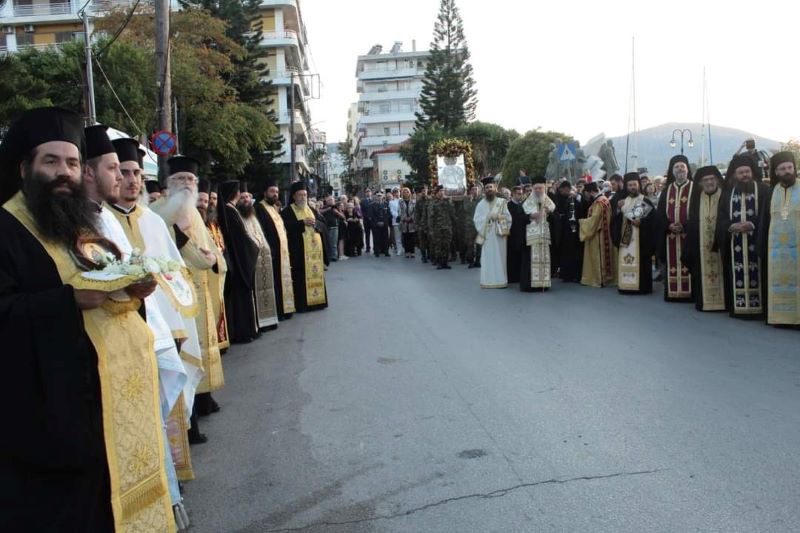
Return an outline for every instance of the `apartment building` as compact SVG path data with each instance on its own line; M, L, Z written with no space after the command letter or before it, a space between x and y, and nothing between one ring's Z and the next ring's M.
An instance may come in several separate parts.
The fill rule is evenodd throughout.
M418 51L412 41L412 51L403 51L403 43L397 41L388 52L384 52L382 46L376 44L367 54L358 57L356 73L359 98L357 108L357 124L354 138L356 172L364 178L365 185L382 188L392 188L400 185L411 172L410 166L400 158L400 146L413 131L419 106L419 97L427 61L430 55L428 51Z

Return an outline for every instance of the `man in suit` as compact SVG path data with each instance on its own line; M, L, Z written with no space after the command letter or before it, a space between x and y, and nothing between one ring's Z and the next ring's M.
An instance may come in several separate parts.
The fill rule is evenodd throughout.
M360 204L362 213L365 238L364 240L367 254L371 251L371 241L370 237L373 228L371 218L371 210L374 202L372 198L372 192L368 187L364 193L364 198L362 199Z
M370 211L370 222L372 226L372 232L375 240L373 250L376 257L382 254L389 258L389 233L392 222L391 214L388 203L384 199L384 194L379 190L376 196L376 200L371 204Z

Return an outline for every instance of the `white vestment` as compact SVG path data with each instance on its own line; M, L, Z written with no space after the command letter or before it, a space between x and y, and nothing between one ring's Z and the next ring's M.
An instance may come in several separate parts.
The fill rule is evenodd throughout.
M511 216L505 199L499 198L489 202L484 198L477 204L473 221L478 234L477 242L482 245L481 256L481 267L480 284L482 288L504 288L508 286L507 269L507 240L511 223ZM492 220L492 215L497 215L499 220Z

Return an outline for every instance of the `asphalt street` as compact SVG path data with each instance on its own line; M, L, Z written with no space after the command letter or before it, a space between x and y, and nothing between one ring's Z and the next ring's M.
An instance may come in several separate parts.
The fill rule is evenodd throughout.
M691 304L667 304L660 295L622 296L614 289L594 289L555 281L551 292L530 294L516 289L480 290L477 272L455 264L453 271L438 271L415 260L365 257L332 264L328 276L329 309L295 317L250 345L233 347L223 359L226 387L214 394L223 411L200 420L210 442L192 448L197 479L186 485L186 501L195 533L300 531L317 532L800 532L800 333L696 311Z

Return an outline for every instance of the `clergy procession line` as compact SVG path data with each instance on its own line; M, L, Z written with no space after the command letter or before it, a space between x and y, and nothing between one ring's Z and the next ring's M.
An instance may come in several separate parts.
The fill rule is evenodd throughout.
M326 271L331 263L371 252L377 257L417 257L444 272L453 260L480 269L481 288L502 288L517 282L523 291L549 290L553 278L594 287L617 286L621 293L649 294L662 266L666 301L693 301L700 311L727 311L736 318L765 318L769 324L800 328L800 193L794 156L786 151L772 156L767 186L754 160L745 153L732 159L724 179L717 167L702 167L693 176L686 157L673 156L662 188L648 189L637 172L613 177L607 182L549 183L522 170L514 190L500 189L490 176L471 186L465 198L447 198L445 188L436 185L431 199L426 186L337 199L325 197L319 209L302 182L291 183L285 208L278 183L268 182L259 201L235 179L215 186L198 176L198 162L182 155L170 158L165 190L146 186L142 173L142 150L134 138L110 141L103 124L84 128L81 116L59 108L39 108L24 113L7 131L0 148L0 329L8 342L9 387L17 406L6 413L16 438L3 439L0 524L1 531L176 531L189 526L180 491L194 477L190 445L206 443L198 419L221 410L210 394L224 386L222 355L231 344L251 342L295 314L327 308Z
M190 445L206 443L197 419L221 410L210 394L224 386L222 355L232 343L248 343L298 313L327 308L321 216L309 207L304 184L292 183L290 204L282 209L276 183L267 185L263 201L257 202L234 180L223 182L217 191L198 177L198 162L182 155L169 158L166 189L144 186L142 150L135 139L109 140L105 125L84 128L82 116L53 107L28 110L9 128L0 145L0 328L8 343L9 387L19 404L8 417L16 438L2 439L0 531L166 532L187 529L190 520L182 502L182 483L194 479Z
M681 154L671 158L665 178L653 180L636 172L613 176L606 182L578 181L574 186L566 178L550 184L543 178L529 178L523 168L514 188L498 190L494 177L483 178L483 199L476 184L471 186L467 198L445 198L445 188L436 185L433 199L429 199L427 186L418 187L414 195L404 187L398 200L387 190L388 203L380 190L375 196L367 189L362 200L343 206L363 224L364 236L348 229L344 241L364 242L369 252L371 232L376 256L389 256L390 246L412 258L419 247L422 261L445 271L455 259L481 269L480 284L482 288L504 288L516 282L522 291L549 290L554 277L592 287L617 287L622 294L651 294L654 280L663 280L664 300L671 302L694 302L699 311L728 311L733 318L764 319L771 325L800 328L800 262L797 255L800 236L800 193L794 154L780 151L769 160L769 176L762 176L762 163L751 153L736 154L728 165L725 178L716 166L701 167L692 175L688 159ZM338 213L330 197L328 210Z

